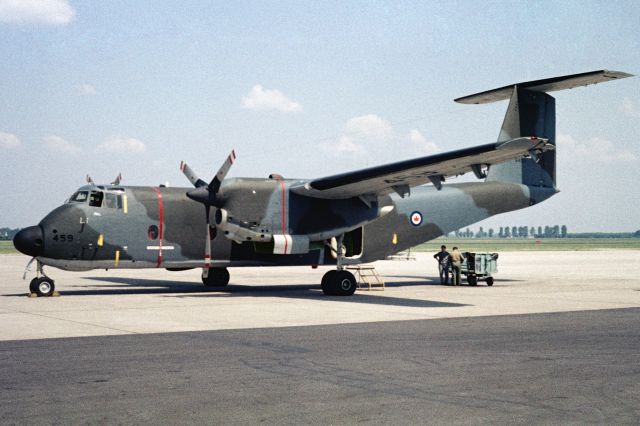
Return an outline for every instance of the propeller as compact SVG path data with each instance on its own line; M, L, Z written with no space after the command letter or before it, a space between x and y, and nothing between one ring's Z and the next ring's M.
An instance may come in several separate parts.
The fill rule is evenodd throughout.
M222 182L236 159L235 151L232 151L209 184L199 178L191 168L183 161L181 162L180 169L190 182L194 185L195 189L186 193L187 197L204 205L206 218L206 232L204 265L202 277L207 279L210 266L211 258L211 237L212 230L210 224L210 211L211 205L218 208L222 207L223 200L218 196Z

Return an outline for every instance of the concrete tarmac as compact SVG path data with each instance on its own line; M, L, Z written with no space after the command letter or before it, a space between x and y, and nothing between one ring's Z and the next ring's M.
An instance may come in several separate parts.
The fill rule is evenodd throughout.
M314 325L535 313L640 307L640 251L611 250L579 252L505 252L500 255L495 285L491 288L481 283L478 287L447 287L439 285L436 261L427 253L417 253L417 261L377 261L375 265L388 284L384 291L357 291L353 297L326 297L319 288L319 282L327 268L312 269L307 267L231 268L231 285L221 290L209 290L200 283L200 271L170 272L163 270L101 270L76 273L48 268L47 273L54 279L61 296L53 298L27 298L28 282L21 279L27 256L0 255L0 340L9 340L230 329Z
M27 257L0 255L0 416L3 424L174 424L178 423L235 424L480 424L484 423L535 424L640 423L640 251L502 252L494 287L447 287L439 285L435 260L421 252L417 261L381 261L375 265L387 282L385 291L360 291L352 297L326 297L317 285L326 268L232 268L231 286L214 292L199 284L199 270L176 273L159 270L67 272L49 269L62 296L51 298L27 298L27 281L20 280Z
M640 308L562 313L314 326L15 341L0 342L0 415L3 424L351 424L637 424L640 420Z

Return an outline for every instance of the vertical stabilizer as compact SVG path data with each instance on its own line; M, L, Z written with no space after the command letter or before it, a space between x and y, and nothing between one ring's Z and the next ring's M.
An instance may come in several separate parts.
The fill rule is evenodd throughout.
M546 92L563 90L626 78L633 75L624 72L607 70L598 70L589 72L524 82L482 92L455 99L456 102L467 104L481 104L510 99L510 101L498 139L504 141L524 136L535 136L547 139L555 146L555 99ZM555 149L544 153L534 158L526 158L493 166L489 171L487 181L502 181L523 184L534 187L555 189L556 179Z
M501 142L523 136L535 136L548 139L551 144L555 145L555 99L546 93L523 89L517 85L513 87L509 105L498 138ZM523 184L536 187L555 188L556 178L556 172L555 149L541 154L535 158L525 158L492 166L487 177L487 181L502 181Z

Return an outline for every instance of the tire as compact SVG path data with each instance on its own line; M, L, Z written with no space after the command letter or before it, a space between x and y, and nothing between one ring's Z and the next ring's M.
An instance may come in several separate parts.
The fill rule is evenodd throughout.
M493 277L487 277L486 282L488 286L493 286L494 282L494 281Z
M353 274L346 270L336 271L334 278L334 283L336 295L341 296L352 296L357 288L357 282Z
M334 270L330 270L323 275L321 282L321 288L324 294L327 295L335 295L335 291L333 291L334 289L331 283L335 281L334 278L335 274L339 271Z
M38 282L37 284L38 278L33 278L30 282L29 288L30 292L30 293L34 293L37 294Z
M206 278L202 277L203 284L207 287L223 287L228 284L230 279L230 275L227 268L211 268Z
M54 281L47 277L41 277L36 279L35 286L35 292L38 297L46 297L50 296L54 293L55 289Z
M477 284L477 277L473 275L468 275L467 277L467 281L470 286L476 286Z

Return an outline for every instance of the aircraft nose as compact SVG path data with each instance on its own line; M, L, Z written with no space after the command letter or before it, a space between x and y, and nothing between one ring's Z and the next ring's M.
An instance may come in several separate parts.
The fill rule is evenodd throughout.
M14 236L13 243L17 250L24 254L35 257L42 255L44 250L43 231L40 226L31 226L21 230Z

